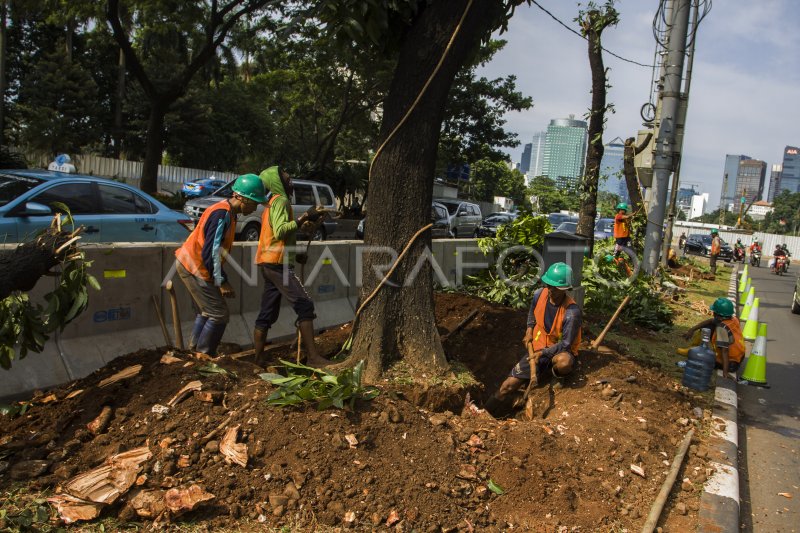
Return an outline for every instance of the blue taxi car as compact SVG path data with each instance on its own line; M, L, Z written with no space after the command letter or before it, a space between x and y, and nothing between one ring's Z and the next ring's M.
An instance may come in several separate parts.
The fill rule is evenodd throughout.
M77 226L86 226L82 236L82 242L181 242L185 240L194 224L185 214L171 210L151 196L133 187L111 180L78 174L41 170L0 170L0 243L13 243L27 241L49 225L59 203L67 205Z
M180 192L187 198L197 198L207 196L219 189L227 184L227 182L223 180L214 178L207 178L185 183Z

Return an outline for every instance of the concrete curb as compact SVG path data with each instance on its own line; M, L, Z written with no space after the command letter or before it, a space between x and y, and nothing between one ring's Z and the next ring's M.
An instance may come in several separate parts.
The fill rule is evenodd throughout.
M716 471L705 485L701 496L698 531L710 533L740 531L739 518L740 508L738 461L738 418L737 413L738 401L736 380L722 380L721 371L718 370L712 419L711 436L709 440L710 458L709 466ZM733 272L728 291L728 296L737 310L738 267Z

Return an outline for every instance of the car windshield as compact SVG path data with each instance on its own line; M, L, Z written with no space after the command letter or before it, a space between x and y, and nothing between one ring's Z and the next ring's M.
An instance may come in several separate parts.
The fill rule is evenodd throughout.
M489 222L504 223L514 218L510 215L506 214L492 214L485 219L484 222Z
M441 204L445 206L448 211L449 215L455 215L456 212L460 204L452 203L448 203L440 202Z
M595 231L601 232L605 232L609 233L613 232L614 221L612 220L601 219L597 223L595 227Z
M577 223L573 222L563 222L557 227L557 231L558 231L569 233L575 233L577 227Z
M0 174L0 206L6 205L28 191L43 183L43 180L37 178Z

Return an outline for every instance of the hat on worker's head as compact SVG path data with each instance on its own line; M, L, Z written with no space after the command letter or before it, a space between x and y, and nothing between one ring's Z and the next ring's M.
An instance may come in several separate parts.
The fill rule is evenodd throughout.
M734 308L733 304L728 298L720 297L715 300L710 307L710 310L717 315L723 318L731 318L734 314Z
M627 203L623 202L621 202L616 205L616 210L623 210L627 212L628 208L628 207Z
M238 177L234 183L232 190L239 195L258 203L262 203L266 202L265 189L263 182L256 174L245 174Z
M541 279L544 284L550 287L564 290L572 288L572 275L573 273L571 267L561 261L550 266Z
M710 231L712 235L714 234L718 234L718 230L716 228L712 228Z

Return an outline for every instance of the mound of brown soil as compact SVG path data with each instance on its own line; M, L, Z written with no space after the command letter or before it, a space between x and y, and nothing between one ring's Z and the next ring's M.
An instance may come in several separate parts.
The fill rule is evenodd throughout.
M278 409L265 404L273 387L256 376L261 370L248 361L224 359L217 364L236 375L197 373L202 364L175 353L182 361L164 364L161 351L139 351L119 358L92 375L38 399L26 414L3 424L0 445L8 464L0 472L0 490L22 481L32 489L66 485L67 479L96 467L115 454L147 445L152 455L136 474L136 483L101 512L128 520L141 520L133 508L169 489L198 485L215 497L185 516L210 528L259 529L264 523L300 531L326 526L368 531L389 527L406 531L456 531L521 529L535 531L640 529L684 434L704 417L692 409L701 403L666 377L610 350L580 353L578 369L562 384L543 384L534 391L539 419L500 421L460 412L465 392L454 385L436 385L424 390L384 382L381 396L370 402L358 402L354 410ZM466 366L492 392L523 353L521 342L526 314L462 295L437 295L437 319L441 333L447 333L476 307L478 317L444 343L448 356ZM662 522L671 531L691 530L696 520L698 493L707 474L702 444L690 456L679 478L691 480L672 492L684 515L672 510ZM246 466L228 464L220 450L227 429L239 426L231 438L246 446ZM348 333L348 327L321 334L319 341L325 352L334 353ZM165 411L164 407L183 386L199 379L203 390L221 394L191 394ZM143 365L139 374L99 388L100 381L133 364ZM107 428L95 435L86 428L107 405L113 412ZM291 346L273 349L276 356L292 358ZM489 489L490 481L505 492L498 495ZM634 473L631 466L643 468L644 477Z

